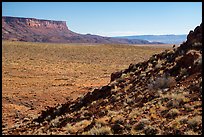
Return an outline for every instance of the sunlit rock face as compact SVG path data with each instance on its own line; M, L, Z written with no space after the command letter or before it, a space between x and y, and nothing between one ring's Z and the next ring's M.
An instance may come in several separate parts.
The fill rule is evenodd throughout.
M151 42L145 40L141 40L137 39L131 40L119 38L104 37L90 34L84 35L76 33L68 29L68 28L65 21L59 21L47 20L31 18L8 17L7 17L6 16L2 17L2 39L5 40L21 41L34 42L39 42L60 43L91 43L118 44L151 44ZM155 42L152 44L158 44L160 43Z

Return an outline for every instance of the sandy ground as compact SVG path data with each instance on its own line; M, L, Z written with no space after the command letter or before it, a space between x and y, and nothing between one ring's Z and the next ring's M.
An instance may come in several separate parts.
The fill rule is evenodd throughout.
M100 86L105 85L109 82L111 73L128 67L130 63L137 63L145 60L155 53L159 53L169 48L172 48L172 45L136 45L132 46L122 45L105 45L103 44L95 46L92 44L54 44L38 43L16 42L3 41L2 46L2 123L3 127L10 127L27 117L35 117L48 106L54 106L58 104L64 103L68 100L72 100L89 91Z

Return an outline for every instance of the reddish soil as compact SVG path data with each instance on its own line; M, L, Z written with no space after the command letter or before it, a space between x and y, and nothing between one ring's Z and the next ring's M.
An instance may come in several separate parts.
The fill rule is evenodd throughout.
M3 126L10 127L19 121L23 120L24 117L34 117L48 106L55 106L64 103L68 100L76 99L80 95L84 94L92 89L108 84L110 81L110 75L111 73L128 67L130 63L136 63L144 60L148 58L153 54L158 53L170 47L165 45L156 48L147 46L143 47L138 45L136 46L99 45L95 46L75 44L58 44L60 45L50 44L29 43L23 42L14 42L4 41L2 47L2 105L2 113Z

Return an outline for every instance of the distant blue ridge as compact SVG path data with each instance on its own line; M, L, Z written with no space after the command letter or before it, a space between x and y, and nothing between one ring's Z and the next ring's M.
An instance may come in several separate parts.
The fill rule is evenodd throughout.
M187 37L187 35L186 34L178 35L171 34L167 35L141 35L125 36L115 36L118 38L134 39L137 39L146 40L150 42L160 42L168 44L180 44L185 41L186 41Z

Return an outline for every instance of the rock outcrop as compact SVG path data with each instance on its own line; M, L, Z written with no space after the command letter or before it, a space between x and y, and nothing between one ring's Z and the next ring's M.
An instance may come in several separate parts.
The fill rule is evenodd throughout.
M39 28L44 29L48 28L51 29L56 29L56 28L60 30L68 30L67 25L66 27L66 22L64 21L57 21L45 20L41 20L33 18L21 18L7 17L3 17L2 20L2 24L7 24L12 23L13 25L18 24L20 23L28 26L29 27Z
M38 117L10 129L3 129L3 134L11 134L15 135L20 134L71 134L78 135L82 134L95 135L118 134L127 135L139 135L143 134L148 135L201 135L202 133L202 50L202 24L188 34L188 40L177 48L173 48L172 50L167 50L159 54L153 55L149 60L135 64L130 64L129 68L116 72L111 75L111 80L109 84L98 89L95 89L73 101L53 107L49 108L41 113Z
M72 31L68 29L68 28L65 21L58 21L46 20L30 18L9 17L8 17L2 17L2 39L5 40L23 41L32 42L39 42L60 43L94 43L115 44L160 44L156 42L151 43L145 40L136 40L138 39L131 40L119 38L104 37L100 36L87 34L85 35L79 34Z

